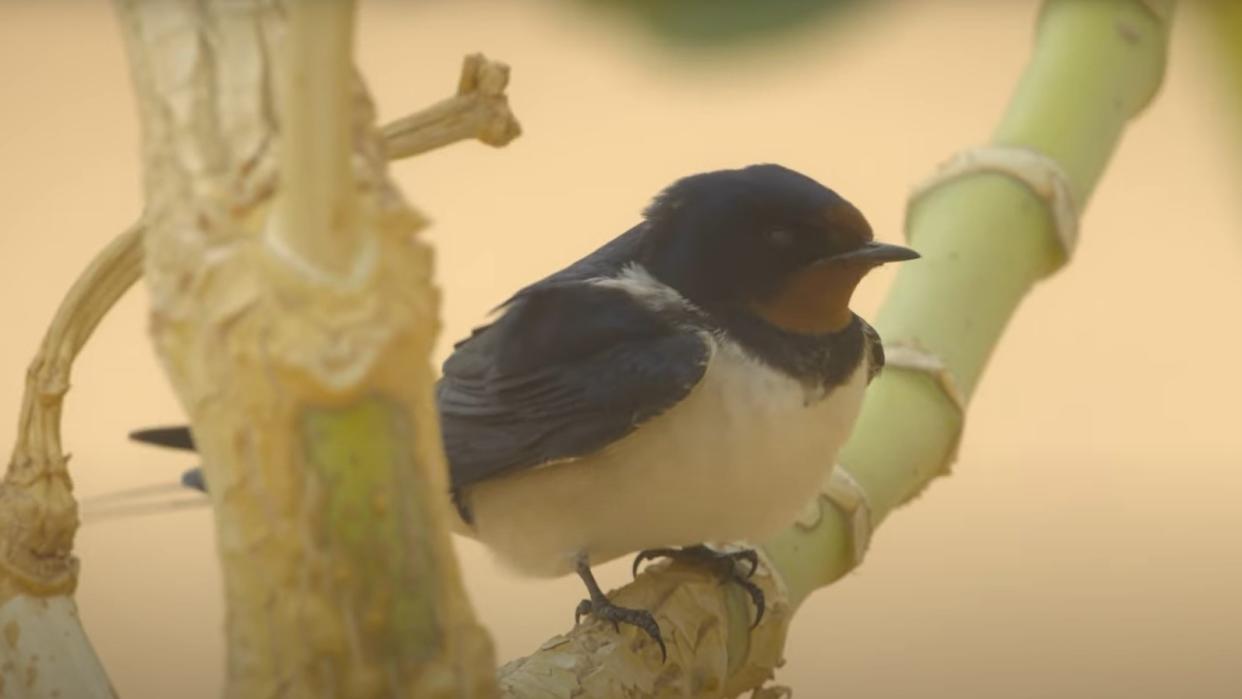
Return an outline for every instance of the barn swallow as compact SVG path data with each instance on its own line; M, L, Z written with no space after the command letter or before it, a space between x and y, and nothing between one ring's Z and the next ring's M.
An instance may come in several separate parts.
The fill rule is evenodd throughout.
M689 175L656 195L639 224L575 263L520 290L497 309L497 318L457 344L445 364L436 392L453 501L469 532L509 566L525 574L551 577L577 572L589 591L575 613L639 626L665 651L659 628L649 611L612 605L596 582L590 566L638 551L634 569L644 560L667 555L710 565L751 593L757 624L763 613L763 592L747 579L758 561L753 551L719 553L704 542L764 540L792 522L831 468L858 415L865 388L884 365L883 349L876 331L848 308L852 294L866 273L881 264L918 258L913 249L877 242L859 209L813 179L776 164ZM134 434L144 441L192 448L186 428L162 428Z

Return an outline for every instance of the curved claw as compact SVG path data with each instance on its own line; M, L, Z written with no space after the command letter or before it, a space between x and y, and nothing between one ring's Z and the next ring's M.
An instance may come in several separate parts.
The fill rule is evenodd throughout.
M729 555L733 558L750 564L750 570L744 576L751 579L757 570L759 563L758 553L752 549L745 549Z
M661 651L661 662L663 663L667 662L667 651L665 643L660 635L656 635L652 637L658 645Z
M758 626L764 615L766 606L764 593L757 585L746 579L738 578L733 581L743 588L749 595L756 609L756 616L750 628L753 629Z
M759 557L756 551L752 549L746 549L725 553L716 551L701 545L697 545L680 549L672 548L661 548L640 550L635 556L631 570L633 578L637 576L639 567L643 562L660 558L669 558L703 562L711 564L728 562L730 566L735 562L740 561L749 565L749 569L742 577L751 578L756 573L759 565Z
M663 548L656 549L646 549L638 552L632 564L632 577L637 577L639 567L644 561L653 560L666 557L672 557L679 553L679 549Z
M661 651L662 662L667 661L667 649L658 625L653 615L646 610L626 608L617 606L605 599L594 601L585 598L578 605L575 611L575 626L580 622L581 617L589 615L611 623L615 632L620 632L620 623L623 622L640 628L658 645Z
M762 589L749 580L757 571L759 564L759 556L755 550L749 549L727 552L721 552L702 545L696 545L679 549L669 548L647 549L637 553L632 565L632 573L636 578L639 567L644 561L662 558L671 558L692 563L705 564L717 571L723 582L733 582L744 588L750 597L756 609L756 615L751 628L757 627L765 613L765 596ZM737 562L749 564L748 568L744 565L738 570Z
M662 663L667 662L667 649L658 626L653 616L648 612L641 610L635 610L639 612L634 617L626 619L627 622L644 630L651 639L655 641L661 651L661 659ZM617 620L613 619L613 626L619 631Z
M641 563L648 559L648 551L640 551L635 557L632 564L632 579L637 577L639 567Z
M647 633L650 638L655 641L661 651L661 659L662 663L667 661L667 649L658 626L653 616L648 612L639 610L639 614L635 618L625 619L629 623L640 628ZM613 619L613 626L619 631L617 620Z

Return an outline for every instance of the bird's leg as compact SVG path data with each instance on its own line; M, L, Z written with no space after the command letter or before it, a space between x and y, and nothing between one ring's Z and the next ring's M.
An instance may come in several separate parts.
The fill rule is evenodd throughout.
M636 556L632 566L632 573L636 576L640 565L645 561L666 558L706 568L713 571L725 582L732 582L743 588L749 595L756 609L756 614L752 628L758 625L765 613L765 596L761 588L750 580L758 567L758 554L753 549L746 549L730 552L720 552L703 545L694 545L680 548L659 548L640 551ZM748 564L749 570L739 572L738 563Z
M575 611L575 624L579 623L582 616L591 615L611 622L619 633L619 623L626 623L642 629L657 643L661 651L662 661L667 660L667 652L659 627L652 614L646 610L632 609L617 606L610 602L600 588L591 571L586 554L580 554L576 562L576 572L587 587L590 597L581 601Z

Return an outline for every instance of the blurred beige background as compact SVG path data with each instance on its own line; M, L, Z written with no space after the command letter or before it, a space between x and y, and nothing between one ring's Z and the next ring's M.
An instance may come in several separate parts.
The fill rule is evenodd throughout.
M1242 384L1242 237L1237 160L1201 17L1183 7L1163 93L1128 132L1084 219L1084 237L1073 265L1037 289L1019 311L976 396L956 472L884 525L863 568L810 600L795 621L780 681L800 696L1242 697L1242 433L1237 406ZM411 199L437 220L428 235L439 250L439 277L446 292L443 349L518 285L558 267L629 227L650 194L683 173L761 161L779 161L830 183L866 211L882 238L898 238L907 189L952 151L987 139L1029 54L1035 2L905 2L728 54L670 52L628 26L560 3L442 2L402 3L363 1L359 59L386 118L448 95L462 54L480 49L515 66L511 95L527 134L503 152L468 143L394 166ZM9 449L25 367L60 296L89 258L141 210L136 124L121 46L107 2L0 4L0 323L0 444ZM119 690L125 697L215 697L223 672L220 590L206 508L142 518L89 523L79 532L81 614ZM144 335L144 290L133 291L102 326L77 367L64 430L80 495L173 480L193 459L125 443L127 429L181 418ZM534 583L507 576L472 544L459 548L473 600L506 660L569 626L581 589L576 578ZM888 276L867 282L857 308L868 315L880 303ZM616 563L602 571L605 584L620 584L629 574Z

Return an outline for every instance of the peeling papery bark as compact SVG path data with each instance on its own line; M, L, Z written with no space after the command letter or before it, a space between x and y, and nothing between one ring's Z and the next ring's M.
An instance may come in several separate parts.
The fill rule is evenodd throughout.
M650 610L658 619L668 651L667 661L662 663L659 649L644 632L628 625L618 630L605 621L591 620L544 643L536 653L503 666L499 671L502 696L516 699L588 697L705 697L734 696L768 682L779 665L792 610L787 592L769 560L765 559L752 580L765 592L767 609L759 625L752 629L755 610L749 596L738 586L725 583L701 568L679 563L661 563L640 574L635 582L609 595L613 602L624 607Z

